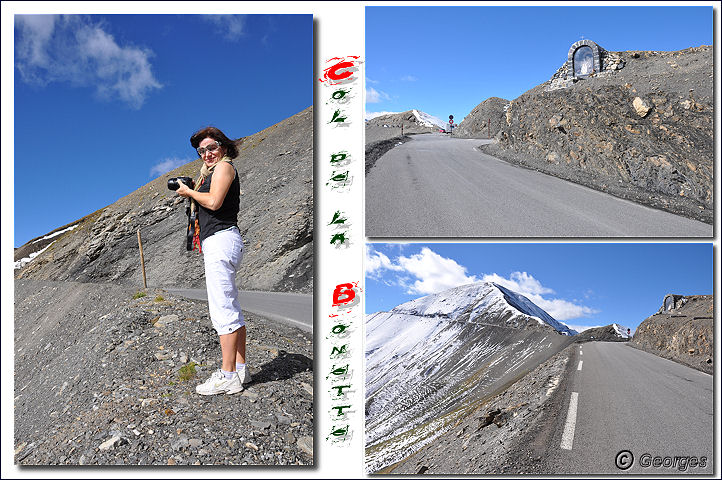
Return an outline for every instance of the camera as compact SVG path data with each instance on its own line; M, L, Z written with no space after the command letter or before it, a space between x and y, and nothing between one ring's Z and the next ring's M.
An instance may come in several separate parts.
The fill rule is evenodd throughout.
M181 182L187 186L192 189L194 188L194 183L192 177L187 177L181 176L183 177L173 177L168 179L167 188L174 191L179 188L179 182Z

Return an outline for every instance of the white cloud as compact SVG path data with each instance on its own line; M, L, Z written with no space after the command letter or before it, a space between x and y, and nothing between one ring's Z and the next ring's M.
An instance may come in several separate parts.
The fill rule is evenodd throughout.
M381 82L372 79L368 77L365 77L366 82L372 84L377 84Z
M401 79L399 80L406 82L414 82L418 80L418 78L412 75L408 75L401 77Z
M243 34L245 30L246 15L223 15L210 14L201 16L204 20L213 24L219 28L218 33L224 38L230 41L238 40Z
M371 87L366 87L366 103L379 103L385 100L390 100L390 96L386 93L382 91L378 91Z
M467 269L452 259L443 257L424 246L421 252L407 257L401 255L398 259L398 263L404 270L417 278L414 282L407 286L409 294L428 294L437 293L450 288L479 281L476 276L466 276Z
M540 282L526 272L512 272L509 279L504 278L495 273L486 275L481 279L486 282L494 282L512 290L525 295L530 294L534 294L538 295L555 292L553 290L542 286Z
M160 176L172 170L188 163L193 160L184 159L172 158L167 158L152 166L150 170L150 176L155 178Z
M515 292L519 293L525 296L548 313L557 320L563 320L575 318L588 317L599 311L566 300L554 298L550 299L542 296L548 294L553 294L554 290L543 286L540 282L531 275L526 272L513 272L508 279L496 274L488 274L483 276L482 281L496 283Z
M560 299L546 299L538 295L531 295L525 295L540 307L556 319L561 321L571 319L589 317L600 312L591 308Z
M381 252L376 251L373 247L369 245L366 250L365 263L365 267L366 275L372 278L379 279L384 270L392 270L397 271L402 270L400 266L393 264L387 256Z
M572 301L550 297L555 291L547 287L527 272L513 272L506 278L496 273L486 274L479 278L475 275L468 275L467 268L450 258L443 257L427 247L422 248L420 253L407 256L401 255L394 261L369 245L366 256L366 273L369 278L380 280L385 271L397 271L395 279L384 278L383 282L388 285L396 285L405 289L406 293L426 295L440 292L450 288L480 281L495 283L525 296L556 319L561 321L592 316L600 311Z
M92 23L88 16L17 15L15 19L16 39L16 65L24 82L45 85L53 82L68 83L75 86L94 87L98 96L110 99L119 99L134 108L140 108L152 90L163 87L153 76L150 60L153 54L150 50L129 46L119 46L111 35L104 31L101 25Z

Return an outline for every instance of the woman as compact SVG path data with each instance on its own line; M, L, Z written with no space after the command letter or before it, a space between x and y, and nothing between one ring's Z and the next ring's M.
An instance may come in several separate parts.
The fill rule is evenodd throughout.
M178 195L191 198L198 206L199 243L204 259L206 281L210 318L219 336L222 354L222 368L213 373L209 379L195 388L198 394L206 395L238 393L243 390L243 384L250 382L250 375L245 361L246 339L246 329L238 298L235 276L243 255L243 245L237 222L240 200L240 190L238 174L231 162L238 154L237 146L216 127L207 127L195 133L189 140L203 160L200 176L193 191L179 181Z

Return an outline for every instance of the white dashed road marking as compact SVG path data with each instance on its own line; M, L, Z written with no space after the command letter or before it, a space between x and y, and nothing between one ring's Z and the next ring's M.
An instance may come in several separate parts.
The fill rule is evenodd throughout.
M571 450L573 442L575 430L577 410L578 396L578 392L572 392L565 427L562 436L560 448L562 449Z
M578 366L577 370L580 371L582 370L583 361L580 360Z

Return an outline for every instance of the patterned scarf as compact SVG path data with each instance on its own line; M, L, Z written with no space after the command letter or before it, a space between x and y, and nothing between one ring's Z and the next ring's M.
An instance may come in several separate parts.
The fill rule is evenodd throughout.
M200 187L213 171L217 165L223 162L233 163L228 156L224 156L218 161L209 167L204 162L201 168L199 177L195 184L194 190L198 191ZM193 249L197 249L200 254L201 251L201 245L199 236L200 234L200 229L198 217L196 213L197 211L197 204L193 199L191 202L191 215L195 218L194 233L192 242L193 246Z

